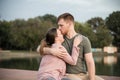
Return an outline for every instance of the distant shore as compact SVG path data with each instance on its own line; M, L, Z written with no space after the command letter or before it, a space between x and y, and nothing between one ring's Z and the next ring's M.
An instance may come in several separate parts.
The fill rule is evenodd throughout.
M34 51L35 52L23 51L11 51L8 50L4 51L0 51L0 59L3 59L1 60L6 59L20 58L24 58L31 57L31 58L36 57L40 57L40 54Z
M0 59L3 59L1 60L6 59L19 58L27 58L31 57L32 58L37 57L41 57L39 53L35 51L14 51L6 50L2 50L4 51L0 51ZM120 53L106 54L108 53L100 52L93 52L93 56L103 56L112 55L116 56L119 55L120 57Z

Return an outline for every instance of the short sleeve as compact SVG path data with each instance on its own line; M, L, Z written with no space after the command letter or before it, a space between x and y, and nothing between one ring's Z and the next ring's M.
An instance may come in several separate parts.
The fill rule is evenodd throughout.
M88 53L92 52L91 48L91 44L89 39L86 37L84 37L83 40L83 51L85 54Z

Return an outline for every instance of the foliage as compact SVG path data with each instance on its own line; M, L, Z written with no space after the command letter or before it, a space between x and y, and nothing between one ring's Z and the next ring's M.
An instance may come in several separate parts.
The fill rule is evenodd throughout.
M98 47L103 48L105 46L109 46L112 42L113 39L110 33L110 32L105 25L101 23L101 24L94 28L90 26L92 25L90 24L93 24L97 22L90 23L86 22L88 23L81 24L77 22L76 21L75 26L76 31L86 36L90 39L92 46L92 47L97 48ZM92 18L91 20L90 20L88 21L93 21L96 20L95 21L99 21L97 20L98 19L100 18ZM101 17L100 20L102 20L102 21L99 22L101 22L105 23L103 21ZM93 20L92 19L93 19L95 20Z
M95 37L96 41L95 39L92 44L93 44L93 47L102 47L103 48L105 46L109 46L112 42L113 38L111 34L110 35L110 30L106 27L105 22L102 18L98 17L94 17L96 18L92 18L86 22L91 26L88 27L91 27L93 31L96 38ZM94 39L93 37L92 39Z
M30 18L27 20L21 19L17 19L13 21L0 21L0 48L5 49L22 50L36 50L37 46L41 43L40 42L44 37L48 29L48 28L57 26L56 22L57 18L53 15L49 14L47 14L43 16L39 16L34 18ZM110 28L108 29L105 24L105 22L102 18L98 17L94 17L96 18L92 18L85 23L83 23L75 22L75 29L77 32L86 36L90 39L93 48L99 47L103 48L104 46L108 46L112 41L113 39L110 33L110 29L112 32L112 28ZM109 18L107 18L106 23L108 23L109 22ZM120 28L118 27L117 25L119 25L119 23L114 27L116 27L117 26L117 28L116 30ZM113 29L113 33L114 31L117 35L119 32L119 30L116 33ZM114 40L116 39L115 37ZM116 21L116 18L115 19Z
M94 17L96 18L92 18L86 22L91 25L89 26L94 29L100 26L104 25L104 20L100 17Z
M47 15L43 17L41 17L31 18L26 21L21 19L17 19L13 21L8 22L6 21L1 21L0 24L1 22L0 27L0 48L5 49L9 49L24 50L35 50L40 43L41 39L43 39L48 29L48 28L53 27L57 24L54 23L53 25L53 22L49 20L46 19L46 16L48 17L47 18L51 19L51 18L55 20L57 18L51 15L49 16ZM5 45L9 45L8 44L10 45L6 47ZM9 35L9 39L8 37Z
M115 11L117 12L113 12L113 13L109 15L110 16L106 18L106 23L107 27L111 30L111 34L112 33L114 37L113 44L118 47L120 48L120 11Z
M101 47L108 46L112 43L113 38L110 33L110 29L109 31L106 27L103 26L101 26L96 29L97 42L95 43L97 48L97 46Z
M10 23L6 21L0 21L0 49L2 46L3 49L8 48L10 44L9 42L10 34L9 36L10 28Z

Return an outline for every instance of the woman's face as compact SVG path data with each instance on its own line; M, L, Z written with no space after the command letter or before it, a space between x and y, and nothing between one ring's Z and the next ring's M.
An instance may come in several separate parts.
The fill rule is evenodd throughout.
M57 39L61 42L65 41L64 40L63 36L60 30L58 28L57 30Z

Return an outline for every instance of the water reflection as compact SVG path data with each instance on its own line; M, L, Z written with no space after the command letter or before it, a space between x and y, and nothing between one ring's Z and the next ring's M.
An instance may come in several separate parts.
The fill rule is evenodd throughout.
M101 56L94 56L94 61L98 63L102 62L102 58L104 57Z
M32 70L38 70L39 65L40 61L40 58L23 58L19 59L15 59L5 60L1 60L0 63L0 68L4 68L15 69L19 69Z
M118 53L119 55L106 55L108 56L100 55L94 55L94 58L96 70L96 74L98 75L102 75L115 76L120 76L120 57L120 53ZM39 65L41 58L37 57L33 58L20 58L14 59L0 60L0 68L5 68L14 69L18 69L33 70L38 70L39 66Z
M118 63L117 62L117 56L105 56L104 59L104 64L111 65Z
M116 53L118 54L108 55L95 55L94 58L96 70L96 74L101 75L115 76L120 76L120 68L119 70L120 66L120 53Z

